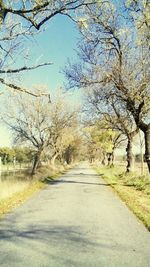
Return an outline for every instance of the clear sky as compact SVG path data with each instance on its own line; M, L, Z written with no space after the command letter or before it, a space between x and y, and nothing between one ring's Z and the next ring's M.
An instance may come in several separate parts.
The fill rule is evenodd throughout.
M78 31L77 27L69 18L62 16L58 16L53 19L47 23L45 31L37 35L26 43L26 50L30 50L30 64L38 63L43 62L52 61L53 65L45 67L29 72L22 74L22 84L28 88L30 88L35 85L40 84L46 85L50 89L51 94L55 94L55 90L59 87L64 85L65 81L65 77L61 72L67 61L67 57L74 60L76 58L76 54L75 49L77 49L77 43L80 35ZM11 144L11 136L6 128L0 125L0 146L7 146ZM74 92L73 95L72 100L76 102L80 102L81 94L78 92Z
M27 48L31 49L32 58L31 63L36 63L38 58L40 62L52 61L53 65L41 68L37 70L31 72L24 75L25 79L25 84L31 87L31 80L33 84L40 83L47 84L51 90L55 90L57 87L61 86L65 79L63 74L59 73L67 61L67 58L75 59L76 55L75 49L77 48L77 43L80 35L76 26L69 18L62 16L57 16L46 25L47 29L43 32L36 36L35 37L35 42L28 42Z

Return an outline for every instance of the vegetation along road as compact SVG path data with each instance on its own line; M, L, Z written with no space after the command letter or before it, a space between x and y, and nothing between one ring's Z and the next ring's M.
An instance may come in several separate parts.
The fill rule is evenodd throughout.
M49 185L13 212L5 217L0 223L0 266L31 267L76 267L129 267L150 267L150 234L146 228L137 219L111 190L105 183L86 163L82 163L61 177L59 181Z

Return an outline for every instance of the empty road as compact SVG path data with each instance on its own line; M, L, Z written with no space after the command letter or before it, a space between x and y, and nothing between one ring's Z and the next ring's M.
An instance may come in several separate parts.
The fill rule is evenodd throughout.
M36 194L29 200L0 221L0 266L3 267L150 267L150 234L143 225L132 213L125 205L95 172L86 163L82 163L66 174L62 176L58 182L49 185L43 190Z

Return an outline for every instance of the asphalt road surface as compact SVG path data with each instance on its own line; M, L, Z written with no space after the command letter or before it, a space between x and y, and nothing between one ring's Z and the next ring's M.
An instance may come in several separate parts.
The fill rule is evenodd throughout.
M48 187L36 194L28 201L0 221L0 267L67 267L150 267L150 234L143 225L132 213L125 205L95 172L87 164L82 163L66 174L57 182L48 186Z

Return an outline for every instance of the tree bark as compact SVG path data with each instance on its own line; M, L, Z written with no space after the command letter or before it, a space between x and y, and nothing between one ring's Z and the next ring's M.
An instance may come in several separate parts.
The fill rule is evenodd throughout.
M107 153L107 158L108 164L106 165L110 166L111 165L111 161L112 155L111 153Z
M128 136L128 141L126 150L127 154L127 163L126 172L128 172L128 173L133 171L134 165L134 158L133 154L132 149L133 140L131 136Z
M58 156L58 153L55 153L52 157L50 161L51 161L52 166L55 166L55 161Z
M115 157L114 152L114 148L113 148L111 156L112 162L111 161L111 166L114 167L114 161Z
M33 167L31 173L31 175L34 175L35 174L37 169L40 162L40 161L42 150L41 150L37 151L37 152L34 158Z
M135 120L137 127L141 129L142 130L144 134L145 144L145 159L147 163L149 174L150 172L150 123L148 124L147 124L141 120L141 112L144 105L144 100L140 103L138 108L136 109L135 110L134 101L131 101L131 99L128 99L127 105L128 103L128 109L132 114Z
M106 156L104 152L103 154L103 158L101 163L103 163L101 164L105 166L106 164L105 160L105 156Z
M150 124L148 128L147 126L147 128L144 132L145 144L145 159L147 163L149 174L150 172Z
M145 158L148 168L149 174L150 172L150 124L146 124L142 122L139 122L139 128L143 131L144 135L145 147Z
M74 151L72 146L70 144L66 150L65 157L65 159L68 165L69 164L73 161L73 153ZM89 161L92 162L92 157L90 157Z

